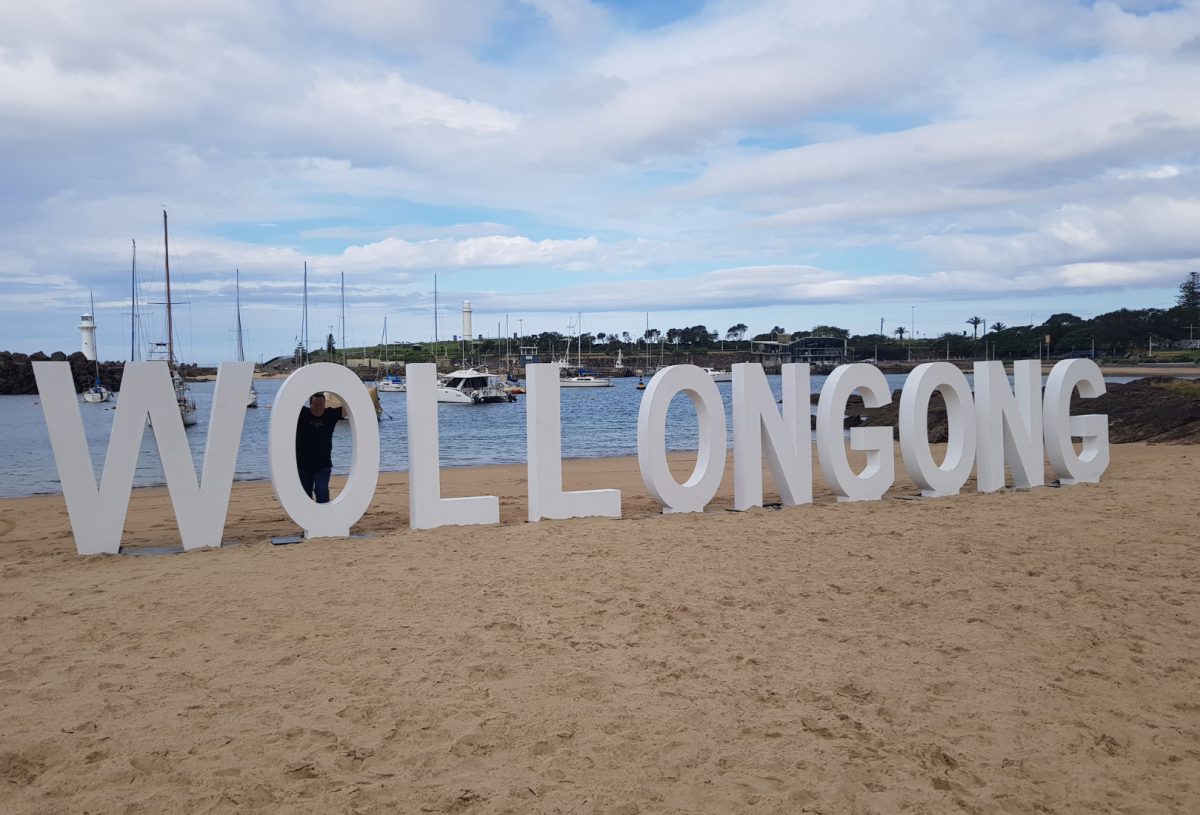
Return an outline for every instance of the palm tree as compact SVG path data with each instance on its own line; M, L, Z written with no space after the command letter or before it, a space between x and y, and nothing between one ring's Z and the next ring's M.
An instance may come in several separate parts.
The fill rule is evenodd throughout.
M973 327L973 341L978 339L977 335L978 327L984 323L983 317L973 316L965 322Z
M907 329L902 326L898 326L893 332L894 334L898 336L902 343L904 336L907 332Z
M1004 331L1007 327L1004 323L1000 322L995 322L991 327L992 332L999 332Z

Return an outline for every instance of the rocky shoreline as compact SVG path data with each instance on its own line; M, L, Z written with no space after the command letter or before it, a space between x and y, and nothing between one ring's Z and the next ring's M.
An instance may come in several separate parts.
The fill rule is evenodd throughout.
M1172 377L1151 376L1127 383L1107 385L1105 394L1095 399L1083 400L1076 395L1072 400L1072 413L1106 414L1109 418L1109 438L1112 443L1140 442L1174 444L1200 444L1200 382ZM898 427L900 391L896 391L890 404L884 408L872 409L861 408L862 400L854 396L847 408L847 426L885 426ZM930 443L944 443L949 439L945 404L937 391L930 400L928 416L928 434Z
M68 355L60 351L48 355L43 352L28 354L0 351L0 395L34 395L38 392L31 362L44 361L64 361L70 364L76 392L81 392L92 385L96 377L96 364L78 351ZM99 363L99 376L102 385L111 391L119 392L125 363L121 361ZM210 369L201 369L194 366L181 366L180 370L186 379Z

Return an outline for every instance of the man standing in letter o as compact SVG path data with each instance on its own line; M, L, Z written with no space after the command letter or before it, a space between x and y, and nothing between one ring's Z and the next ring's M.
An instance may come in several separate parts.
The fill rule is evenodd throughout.
M316 393L309 398L309 407L302 407L299 415L296 434L296 458L301 484L305 492L318 503L327 503L329 499L329 484L331 473L332 436L338 422L342 419L343 408L325 408L325 393Z

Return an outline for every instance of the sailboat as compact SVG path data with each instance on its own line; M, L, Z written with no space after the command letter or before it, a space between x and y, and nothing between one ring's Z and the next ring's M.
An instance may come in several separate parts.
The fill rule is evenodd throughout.
M93 343L93 347L95 358L95 376L94 385L83 392L83 398L85 402L92 403L100 403L109 401L111 397L111 392L102 386L100 376L98 346ZM91 315L94 325L94 317L95 313L94 304L94 298L90 292L91 311Z
M167 361L183 425L186 427L195 425L197 421L197 407L189 387L179 372L174 352L173 316L169 261L168 216L164 208L163 215L165 291L166 295L166 343L155 343L160 352L165 348L165 360Z
M383 326L382 344L383 348L383 358L380 372L376 381L377 392L406 392L406 384L403 379L390 373L390 362L388 358L389 350L387 328L387 315L385 314Z
M650 366L649 329L648 312L646 315L646 340L647 346L645 371L648 371ZM647 386L643 378L643 371L638 371L639 379L636 389L639 390L645 390Z
M240 271L235 269L236 324L237 340L238 362L245 362L242 324L240 306ZM258 408L258 395L252 381L247 399L246 408Z
M576 375L560 379L560 387L612 387L612 383L609 379L592 375L585 372L581 364L581 330L576 336L577 354ZM581 314L577 325L581 329ZM568 342L568 357L569 355L569 340Z

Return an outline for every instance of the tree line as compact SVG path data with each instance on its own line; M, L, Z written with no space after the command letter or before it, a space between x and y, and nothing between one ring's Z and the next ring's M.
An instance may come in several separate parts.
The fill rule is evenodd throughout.
M628 359L652 349L687 354L721 351L750 351L754 342L820 337L846 340L853 358L873 358L881 361L920 358L962 358L983 357L994 358L1094 356L1098 358L1128 358L1175 348L1184 349L1200 336L1200 274L1192 271L1180 285L1175 305L1169 308L1120 309L1086 319L1069 312L1055 313L1040 324L1010 326L998 321L988 325L982 317L971 315L962 324L968 328L915 339L903 325L887 333L856 334L838 326L822 324L795 331L775 324L770 330L751 336L749 326L740 322L728 327L723 333L701 324L667 329L649 328L641 333L600 331L571 337L554 331L502 339L492 338L470 343L473 354L494 357L507 351L516 357L521 346L535 347L542 358L562 356L571 342L571 353L615 355L620 349ZM421 344L393 350L393 359L416 359L429 351ZM453 356L460 343L447 341L440 344L445 352ZM332 336L326 339L332 354ZM361 349L369 353L380 349Z

